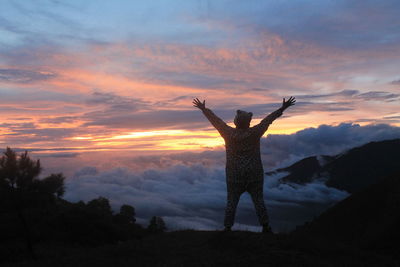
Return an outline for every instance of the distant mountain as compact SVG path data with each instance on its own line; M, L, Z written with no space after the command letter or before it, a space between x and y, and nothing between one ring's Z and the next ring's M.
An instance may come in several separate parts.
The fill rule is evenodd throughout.
M291 183L304 184L319 179L323 180L327 186L333 187L351 193L359 191L365 188L369 185L379 182L382 178L400 170L400 139L395 139L376 142L371 142L362 146L351 149L344 153L334 156L315 156L306 158L299 161L288 167L275 170L275 171L267 173L269 175L282 172L290 173L279 180L283 183Z
M400 238L400 172L380 180L379 183L372 185L361 191L351 195L326 211L310 223L298 228L295 232L315 236L328 237L329 239L369 248L392 251L394 249L400 252L399 246Z
M275 174L281 172L288 172L288 175L280 179L281 182L286 183L292 182L293 183L304 184L312 182L314 180L319 178L321 170L324 165L323 163L330 162L335 158L333 157L323 155L325 156L313 156L305 158L299 161L288 167L278 169L274 171L266 173L268 175Z

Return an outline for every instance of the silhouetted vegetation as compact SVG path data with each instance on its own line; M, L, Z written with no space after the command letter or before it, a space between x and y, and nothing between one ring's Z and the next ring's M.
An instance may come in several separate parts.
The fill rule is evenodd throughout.
M57 200L63 195L65 190L64 185L64 176L61 174L53 174L42 179L38 178L42 169L39 160L35 161L30 158L27 152L18 155L8 147L0 160L0 195L1 193L0 204L1 210L12 218L12 214L16 215L18 219L20 227L8 233L8 235L16 234L24 239L28 250L32 257L36 258L33 245L33 227L36 227L37 217L42 215L55 204ZM11 228L15 228L15 224L13 224Z
M120 207L120 211L119 213L115 215L116 220L120 222L120 223L131 224L135 223L136 221L136 217L135 219L136 213L134 207L125 204Z
M18 154L8 147L0 159L0 213L1 217L0 224L0 261L16 260L28 252L31 258L36 259L35 246L39 244L55 244L89 246L98 246L103 244L140 238L146 234L146 230L136 223L136 215L134 207L129 205L121 205L119 213L113 214L109 200L101 196L86 203L82 201L72 203L61 198L65 192L64 177L62 173L52 174L41 179L40 175L42 168L39 160L32 160L26 152ZM160 228L158 220L157 229L165 229L165 225Z
M161 217L155 216L153 216L150 220L149 224L147 229L149 233L161 233L166 231L166 225L164 221Z

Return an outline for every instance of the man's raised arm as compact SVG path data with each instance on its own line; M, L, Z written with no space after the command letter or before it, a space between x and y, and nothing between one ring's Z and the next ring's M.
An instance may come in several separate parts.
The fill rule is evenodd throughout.
M271 123L276 119L281 116L286 109L291 106L294 105L296 101L294 97L290 97L286 102L284 97L283 100L283 102L281 107L275 111L271 113L267 116L257 125L255 127L259 132L260 136L262 136L266 131Z
M209 109L205 107L205 99L202 103L198 98L194 99L193 100L193 106L199 108L210 122L218 131L221 135L222 136L226 135L229 130L231 127L226 124L223 120L216 115Z

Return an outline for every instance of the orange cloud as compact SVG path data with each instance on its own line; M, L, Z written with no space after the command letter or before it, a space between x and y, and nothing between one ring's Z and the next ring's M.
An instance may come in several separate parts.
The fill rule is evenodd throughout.
M364 82L356 77L379 75L364 64L370 56L364 50L356 53L329 47L322 47L316 44L287 40L278 35L264 31L257 34L256 38L244 39L235 44L221 43L212 46L175 43L113 43L98 45L91 44L74 51L37 51L37 62L3 65L2 69L21 70L13 73L28 76L24 80L0 80L2 86L11 88L21 96L1 105L4 122L14 123L27 116L35 125L35 129L18 130L4 124L0 131L3 144L17 145L21 147L36 148L44 147L51 148L69 147L73 150L136 149L198 149L223 145L222 141L211 128L206 120L199 121L200 112L194 123L189 116L178 122L168 116L168 127L164 125L146 130L138 120L132 120L132 126L137 133L127 132L128 124L118 127L114 124L89 124L93 117L110 121L145 112L126 108L114 108L120 104L113 99L108 103L91 105L87 103L94 92L110 93L126 99L138 99L146 104L146 109L152 112L149 116L160 116L169 111L187 113L194 110L190 97L206 98L210 107L234 112L239 107L256 108L255 121L273 111L273 107L267 106L265 110L257 107L266 103L276 102L278 106L282 96L298 95L299 104L286 113L291 116L280 120L270 128L270 133L291 133L307 127L315 127L322 123L335 124L345 121L371 120L378 121L399 107L397 101L383 104L381 100L339 95L310 99L301 99L301 95L324 94L355 88L361 94L377 86L374 82ZM72 132L67 136L59 133L50 136L45 132L50 129L65 129ZM380 51L372 55L379 61L393 55L393 51L389 52ZM393 84L378 84L380 91L389 92L394 91ZM34 97L35 90L44 95L41 99ZM33 80L35 73L47 78ZM47 92L56 92L58 95L44 97ZM196 125L197 129L191 129L183 123ZM33 95L28 99L26 91ZM176 132L165 134L167 130ZM204 131L207 126L210 131Z

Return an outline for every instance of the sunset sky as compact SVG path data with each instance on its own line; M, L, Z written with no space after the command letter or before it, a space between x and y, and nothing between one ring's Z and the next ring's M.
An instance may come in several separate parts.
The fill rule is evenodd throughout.
M307 131L330 132L311 144L327 138L329 142L298 156L329 151L335 152L375 138L333 142L330 141L344 136L341 130L346 129L348 136L367 136L379 134L379 139L397 136L400 123L400 3L396 0L366 1L339 0L335 1L300 0L274 1L171 0L157 1L98 1L84 0L12 1L0 0L0 145L4 148L27 149L45 161L48 172L59 169L71 177L78 177L76 171L91 167L111 171L116 168L141 169L160 167L192 166L187 162L203 162L206 167L209 160L223 168L223 141L200 112L192 106L192 98L206 99L206 105L231 125L236 109L254 112L254 124L280 106L283 97L295 96L298 102L270 127L268 133L277 137L265 145L271 147L278 138L296 138ZM281 157L289 162L297 157Z

